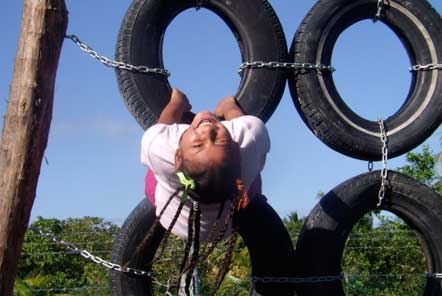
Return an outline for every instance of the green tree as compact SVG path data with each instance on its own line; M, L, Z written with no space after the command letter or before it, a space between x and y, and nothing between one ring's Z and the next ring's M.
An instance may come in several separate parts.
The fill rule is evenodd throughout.
M407 164L402 167L398 168L398 171L414 178L419 181L424 183L431 187L439 193L442 193L442 184L441 179L439 175L435 169L436 167L438 156L431 151L428 145L423 145L422 152L410 152L406 154Z
M297 240L299 233L300 230L305 220L305 216L304 218L299 218L298 213L294 211L287 216L287 217L283 218L283 222L290 236L294 246L296 246Z
M104 259L109 259L113 239L112 234L118 231L118 227L110 222L106 222L101 218L87 217L79 219L70 218L65 220L39 218L32 224L25 235L25 241L19 263L18 277L15 286L15 295L48 295L63 294L68 291L70 295L106 295L109 282L108 272L105 268L83 258L57 243L40 234L40 231L51 234L58 239L74 244L81 250L87 250L93 254Z
M352 231L345 248L342 265L343 273L347 275L344 287L347 295L383 295L387 296L400 295L422 295L425 280L423 276L425 272L425 258L417 238L405 223L397 218L378 214L377 217L380 221L378 226L373 225L373 217L370 212L362 218Z

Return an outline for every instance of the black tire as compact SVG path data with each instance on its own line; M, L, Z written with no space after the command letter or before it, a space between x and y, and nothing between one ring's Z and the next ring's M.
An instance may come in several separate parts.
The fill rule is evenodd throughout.
M156 219L155 208L146 197L138 204L126 219L118 234L115 238L112 250L112 262L122 265L126 264L130 260L140 242L144 238ZM110 271L110 283L111 295L127 296L140 295L146 296L153 295L151 279L146 276L140 276L113 271ZM157 227L158 230L152 238L152 247L145 256L135 259L130 267L143 270L149 263L152 259L165 231L162 227Z
M341 275L341 262L345 243L353 227L363 215L375 209L378 202L378 193L381 182L380 171L375 171L357 176L339 185L325 195L310 213L301 230L298 240L296 251L297 272L299 276L306 277ZM442 273L442 197L427 186L405 175L390 171L388 177L391 185L381 208L395 214L407 223L419 238L423 250L426 257L428 273ZM318 295L340 296L344 294L341 281L337 281L312 284L301 284L298 290L299 296ZM429 296L442 295L442 284L440 280L428 278L426 284L424 295Z
M364 119L350 109L341 98L335 85L330 71L297 71L289 79L289 85L293 101L303 120L319 139L331 148L348 156L365 160L379 160L382 158L379 126L377 122ZM312 8L299 27L291 46L290 57L294 62L330 65L333 49L339 35L348 27L361 20L373 18L376 14L378 0L320 0ZM405 102L397 112L384 120L389 142L389 156L394 157L409 151L427 139L440 124L442 119L442 71L413 71L411 87ZM412 65L442 64L442 19L426 0L389 0L384 7L380 20L393 30L400 39L407 51Z
M243 0L239 1L223 0L203 1L203 6L212 11L224 20L235 36L238 42L243 61L288 61L287 45L283 31L278 18L270 4L265 0ZM163 37L167 27L174 17L186 9L195 7L196 0L134 0L128 10L121 26L116 49L116 60L135 65L163 68L162 49ZM125 70L117 70L117 78L120 91L129 110L144 130L156 122L162 110L170 98L171 88L166 77L154 74L141 74ZM264 121L268 120L276 108L284 92L286 73L279 69L249 69L244 71L239 88L235 97L245 113L258 116Z
M249 251L253 275L258 277L275 276L290 276L294 274L292 268L294 257L294 249L287 231L279 217L264 198L255 198L247 208L241 210L235 218L240 234L243 238ZM155 209L148 199L143 199L129 215L115 239L112 251L112 262L122 265L132 258L136 247L145 236L155 220ZM151 282L147 276L130 275L111 270L110 279L111 296L149 296L154 295ZM286 296L293 295L293 287L287 284L263 283L257 283L251 295L262 296L271 296L275 295ZM152 240L153 244L147 253L133 261L133 268L141 269L149 263L153 258L165 228L159 227ZM263 241L263 233L268 236Z

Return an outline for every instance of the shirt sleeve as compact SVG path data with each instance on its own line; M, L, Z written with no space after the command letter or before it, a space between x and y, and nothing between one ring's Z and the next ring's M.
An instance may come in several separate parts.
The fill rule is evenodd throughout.
M247 189L253 181L263 169L265 164L266 155L270 150L270 137L264 123L258 118L254 116L246 115L234 119L230 121L224 121L223 123L229 131L234 141L238 143L240 147L241 167L241 177Z
M143 135L141 143L141 163L149 167L153 172L156 178L166 182L175 176L175 152L178 147L178 143L181 136L188 126L181 124L174 124L170 125L164 124L156 124L148 129Z

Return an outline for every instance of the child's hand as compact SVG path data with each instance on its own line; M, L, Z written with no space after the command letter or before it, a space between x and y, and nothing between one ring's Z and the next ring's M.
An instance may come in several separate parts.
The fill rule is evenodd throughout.
M192 107L186 95L177 89L173 88L170 100L161 113L157 123L171 124L176 123L183 123L183 114L190 111Z
M213 112L215 115L216 116L221 118L224 117L224 111L233 105L236 105L236 103L233 97L231 96L229 96L225 98L221 100L220 100Z
M173 104L177 110L183 113L188 112L192 109L192 107L186 95L177 89L173 88L172 91L171 98L169 104Z
M219 118L222 118L226 120L230 120L244 115L243 111L241 109L236 102L236 101L232 95L220 100L213 113Z

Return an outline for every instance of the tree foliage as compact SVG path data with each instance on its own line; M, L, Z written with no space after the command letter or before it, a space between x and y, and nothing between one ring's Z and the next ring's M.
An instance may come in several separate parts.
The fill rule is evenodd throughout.
M344 287L347 295L383 295L387 296L400 295L422 295L425 279L425 258L416 236L403 221L397 218L378 214L379 224L375 227L373 223L373 217L371 213L364 216L354 228L347 242L343 256L342 269L345 276Z
M431 187L440 194L442 191L442 184L441 179L439 175L435 169L438 162L439 155L434 154L430 149L428 145L423 145L422 152L410 152L406 154L407 164L402 167L398 168L398 171L414 178L419 181L424 183Z
M104 222L102 218L87 217L83 218L71 218L64 220L39 218L32 224L25 235L25 242L22 250L14 294L19 295L63 295L69 291L69 295L106 295L103 289L108 287L109 280L108 273L102 267L75 254L64 246L56 243L39 232L48 233L61 240L74 244L81 250L86 250L104 259L109 259L112 242L112 234L118 231L118 227L110 222Z

